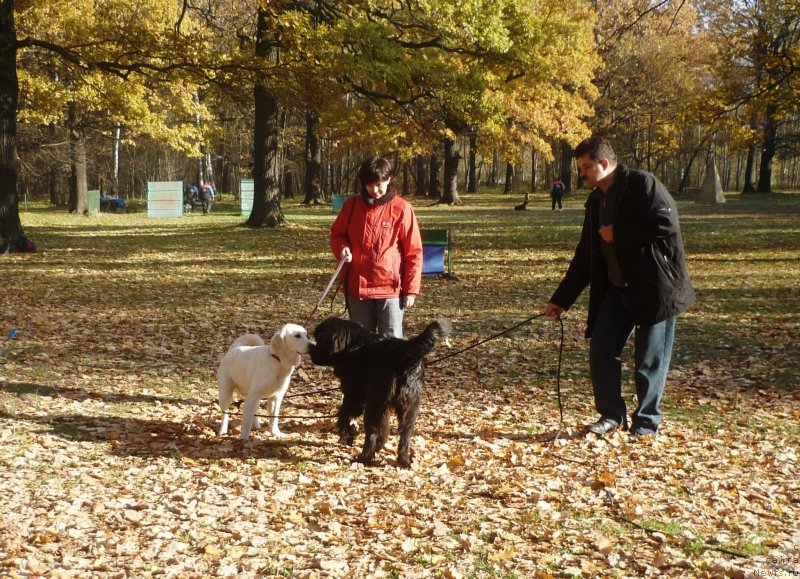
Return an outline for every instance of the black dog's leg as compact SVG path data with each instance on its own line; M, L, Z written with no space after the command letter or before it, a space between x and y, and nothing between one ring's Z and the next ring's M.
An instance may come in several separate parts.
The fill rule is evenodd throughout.
M351 420L360 416L363 411L361 401L352 396L345 395L338 413L337 428L341 444L349 445L353 445L357 432L357 427L351 423Z
M397 416L399 427L399 439L397 455L397 463L400 468L410 468L412 459L410 446L412 437L414 433L417 416L419 408L419 399L408 404L397 408Z
M367 465L371 465L374 459L375 454L384 446L388 436L389 424L388 408L384 406L371 405L367 407L364 416L365 439L363 449L361 453L356 460Z

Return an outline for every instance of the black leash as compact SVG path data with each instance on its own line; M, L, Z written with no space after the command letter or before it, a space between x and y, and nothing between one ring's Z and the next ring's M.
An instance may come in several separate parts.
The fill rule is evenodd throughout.
M313 391L303 392L295 394L289 395L284 395L284 399L297 397L306 396L334 391L337 391L341 388L337 387L332 387L334 388L330 388Z
M426 366L431 366L449 358L459 355L480 345L504 335L540 317L544 316L544 313L539 313L528 318L502 331L492 335L478 342L467 347L427 363ZM564 342L564 331L563 320L559 317L557 319L560 325L560 340L557 371L556 381L557 391L557 396L560 418L560 423L563 423L563 407L562 403L560 382Z

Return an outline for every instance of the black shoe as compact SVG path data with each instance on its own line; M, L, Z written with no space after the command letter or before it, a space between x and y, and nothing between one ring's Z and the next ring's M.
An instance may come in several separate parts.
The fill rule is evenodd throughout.
M586 426L587 431L597 435L603 435L615 429L620 425L612 419L604 418Z

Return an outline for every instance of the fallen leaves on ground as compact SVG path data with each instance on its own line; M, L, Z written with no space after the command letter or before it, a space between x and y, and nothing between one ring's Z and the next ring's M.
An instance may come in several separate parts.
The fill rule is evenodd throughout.
M429 368L411 470L395 468L395 435L372 469L351 462L359 448L339 446L331 418L305 420L289 416L328 416L336 411L338 392L293 397L284 403L281 440L259 430L247 444L239 441L237 419L229 436L215 436L219 418L214 377L217 358L237 335L250 330L266 335L280 323L298 320L290 312L310 312L329 274L320 255L318 269L288 260L284 265L298 268L296 293L285 288L280 255L273 256L274 271L258 267L258 253L224 261L179 250L176 254L116 248L110 254L72 256L55 249L16 264L3 301L13 307L18 340L3 340L0 361L0 565L3 576L135 577L509 577L772 576L800 574L798 431L800 396L796 388L783 388L772 379L796 367L796 336L771 334L768 362L741 342L732 339L725 359L678 353L668 388L666 419L658 438L634 441L622 430L603 438L583 434L580 426L593 418L579 311L567 326L560 388L566 421L560 424L555 385L558 326L538 323ZM418 309L410 315L409 330L443 313L454 319L453 348L464 348L501 327L506 313L477 273L455 285L426 281L426 297L437 311ZM290 395L336 386L331 372L306 363L291 384ZM291 227L281 233L288 243L305 232ZM756 337L769 328L755 324L746 328Z

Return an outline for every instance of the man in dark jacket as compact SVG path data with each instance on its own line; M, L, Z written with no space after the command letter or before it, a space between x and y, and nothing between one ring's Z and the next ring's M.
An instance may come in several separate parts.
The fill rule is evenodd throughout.
M622 425L628 427L626 406L621 393L621 351L635 329L634 345L635 381L638 404L631 418L631 434L635 437L656 434L662 417L659 405L663 394L672 352L676 316L690 307L694 301L694 292L687 271L676 205L663 184L650 173L618 165L611 144L605 138L593 137L580 143L574 152L579 171L586 184L593 188L585 205L585 215L581 237L564 278L546 306L544 315L555 320L572 305L586 286L590 286L589 307L586 334L590 339L590 370L596 409L600 415L600 420L587 426L587 431L602 435Z

